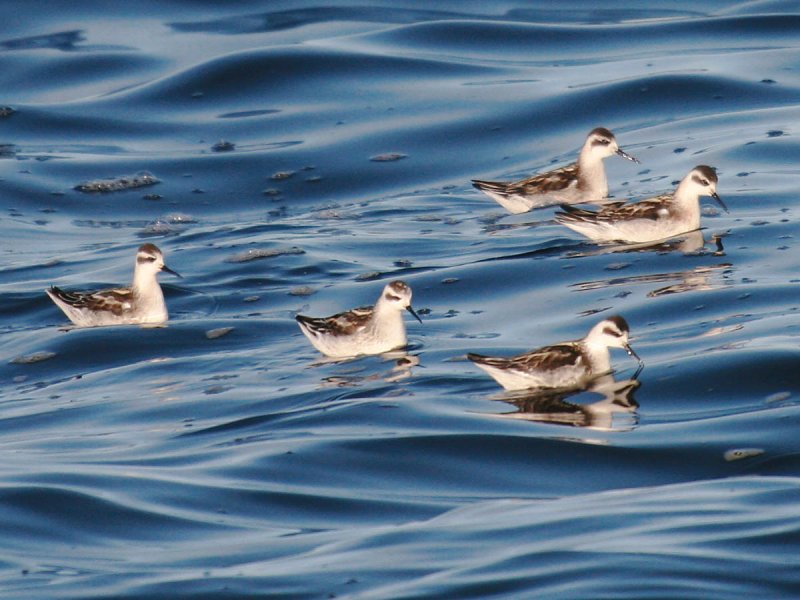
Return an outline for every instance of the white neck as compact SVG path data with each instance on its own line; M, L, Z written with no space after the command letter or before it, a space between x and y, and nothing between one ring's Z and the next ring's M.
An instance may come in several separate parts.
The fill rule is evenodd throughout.
M611 365L609 349L605 344L601 344L584 342L583 345L590 362L592 371L597 374L605 373L611 371Z
M134 275L134 280L132 284L132 290L138 306L145 310L150 310L157 309L164 306L164 300L163 293L157 279L157 274L149 270L137 270Z
M700 228L700 197L693 182L684 180L680 183L673 196L673 204L679 207L687 224L687 230L694 230Z
M157 282L156 275L153 271L145 269L135 269L132 287L135 293L146 295L154 288L159 287Z
M399 324L399 326L404 328L403 314L404 310L395 302L387 301L382 295L378 300L374 308L374 315L373 320L389 324Z
M149 266L144 264L144 268L135 268L133 282L131 286L133 301L130 317L132 322L151 323L160 323L168 320L168 313L162 290L157 279L158 272L151 268L145 268Z
M684 204L698 203L700 194L697 191L697 184L692 181L690 177L687 177L679 183L674 194L674 202Z
M578 161L579 171L579 178L578 187L583 191L599 198L605 198L608 194L608 185L603 160L592 153L590 149L586 151L582 151Z
M385 351L389 348L395 348L407 345L406 329L402 313L395 304L384 301L380 299L376 304L372 318L364 330L365 339L373 341Z

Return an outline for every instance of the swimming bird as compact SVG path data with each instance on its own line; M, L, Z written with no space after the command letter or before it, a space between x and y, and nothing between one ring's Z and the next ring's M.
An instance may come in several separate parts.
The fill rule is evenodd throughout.
M91 292L69 292L54 286L45 291L53 301L77 327L87 327L129 324L145 324L154 325L166 322L168 318L168 312L161 288L157 280L158 272L163 271L182 277L165 264L162 252L154 244L146 243L137 250L133 282L130 287L123 287Z
M615 154L637 163L641 162L619 148L616 138L610 130L601 127L593 130L589 133L581 151L577 162L557 169L514 182L497 182L478 180L471 181L474 187L484 192L512 213L519 214L535 209L558 204L571 204L601 201L608 196L608 185L603 160Z
M612 316L597 323L582 340L564 342L541 348L513 357L490 357L472 353L467 354L467 358L490 375L507 390L569 388L584 386L595 377L611 372L609 348L623 348L642 365L642 361L629 344L629 325L622 316Z
M411 306L412 290L404 281L393 281L385 286L381 295L374 306L363 307L336 314L332 316L319 318L297 315L296 319L302 331L317 350L329 357L336 358L346 358L360 355L384 353L407 345L406 330L401 311L407 310L421 323L421 319Z
M700 196L707 195L715 199L727 213L727 207L715 190L719 178L710 166L702 165L696 167L680 182L675 191L633 203L618 202L602 208L597 212L566 205L561 206L563 212L556 212L556 221L597 242L620 241L630 243L640 243L653 242L698 230L700 226Z

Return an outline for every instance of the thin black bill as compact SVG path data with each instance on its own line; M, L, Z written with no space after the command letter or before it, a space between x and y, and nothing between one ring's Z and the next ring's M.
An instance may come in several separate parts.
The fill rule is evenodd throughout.
M161 270L167 272L180 278L182 278L182 276L177 272L168 267L169 266L164 265Z
M407 312L408 310L422 325L422 321L418 314L415 312L411 305L410 305L406 307Z

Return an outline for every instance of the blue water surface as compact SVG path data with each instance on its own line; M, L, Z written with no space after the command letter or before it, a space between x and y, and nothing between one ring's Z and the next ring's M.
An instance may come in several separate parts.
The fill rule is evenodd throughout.
M800 12L794 2L520 2L370 0L366 2L148 0L130 3L6 2L0 39L0 313L0 586L2 598L787 598L800 590L800 474L797 270L800 92ZM512 216L469 184L472 178L509 180L573 161L589 130L607 126L641 165L611 157L605 162L613 196L633 199L668 191L696 164L714 165L729 214L705 198L700 236L649 249L597 246L553 221L554 209ZM508 395L464 358L467 352L507 355L584 335L596 321L624 314L646 368L633 380L636 362L615 350L612 385L569 396ZM168 327L65 330L67 320L42 291L49 285L85 289L129 283L137 246L155 242L182 279L160 276L171 315ZM408 352L335 363L323 360L297 329L294 314L325 315L375 301L387 280L408 281L424 324L409 319ZM158 183L119 191L88 193L77 188L87 182L149 176Z

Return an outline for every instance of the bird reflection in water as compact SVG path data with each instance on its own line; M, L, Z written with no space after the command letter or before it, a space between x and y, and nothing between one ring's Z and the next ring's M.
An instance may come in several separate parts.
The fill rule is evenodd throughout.
M413 374L413 368L420 365L420 359L418 355L411 354L405 351L398 350L384 353L380 356L386 361L394 364L389 371L363 375L365 369L363 362L350 359L341 360L325 359L316 362L313 366L319 366L327 364L336 364L353 363L352 372L324 377L321 382L324 387L355 387L365 382L376 381L395 382L410 378Z
M722 240L728 232L711 234L711 241L714 245L714 250L708 251L707 243L703 234L703 230L699 229L674 237L650 242L634 243L609 243L585 252L577 252L571 253L565 258L574 258L615 253L650 252L658 252L662 253L676 251L686 254L709 254L715 256L726 256Z
M631 378L617 381L611 373L592 380L586 387L561 390L526 390L518 392L507 392L493 399L514 405L517 410L513 412L502 413L495 415L504 418L530 421L605 431L630 431L638 425L638 403L634 397L634 393L641 385L637 378L641 370L641 366ZM568 401L570 397L587 394L601 395L602 399L586 404Z
M714 265L701 265L689 270L614 278L582 282L571 284L570 287L581 291L586 291L616 286L622 286L653 283L670 283L668 285L654 289L647 293L648 298L691 291L701 291L717 289L723 287L725 277L730 274L733 264L727 262ZM715 236L714 240L719 251L713 253L714 256L724 256L721 239ZM701 231L691 232L701 238L700 247L704 247ZM650 249L656 248L651 245Z
M651 290L647 294L648 298L692 291L701 291L717 289L723 287L725 281L713 282L717 275L722 279L729 273L732 267L732 263L722 263L717 265L699 266L689 270L673 272L623 277L575 283L568 286L579 291L586 291L605 288L613 286L625 286L639 284L673 282L668 285Z

